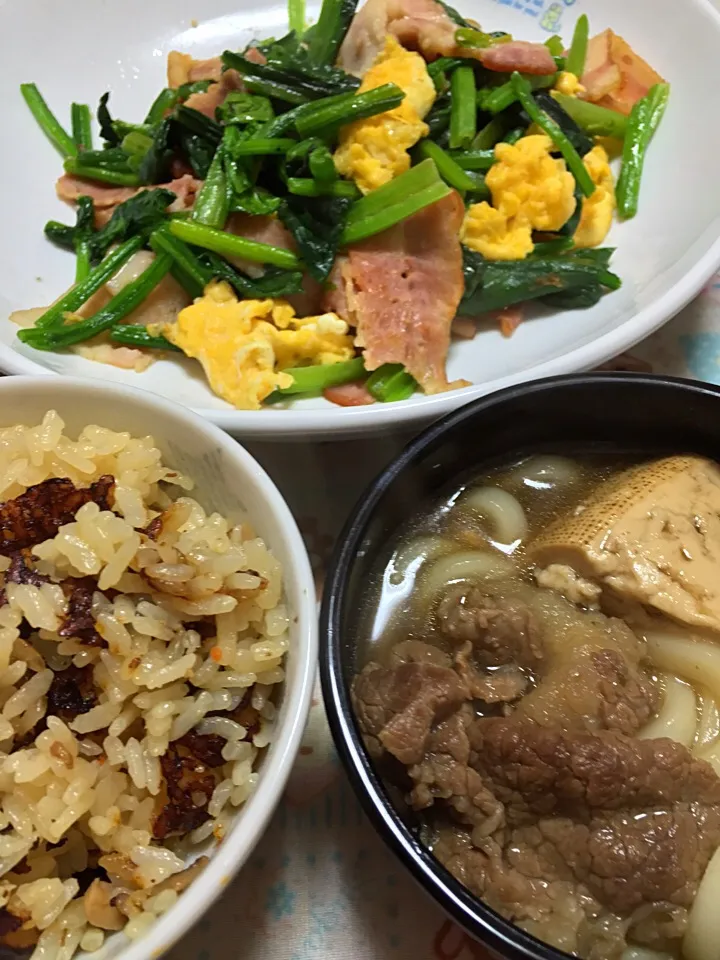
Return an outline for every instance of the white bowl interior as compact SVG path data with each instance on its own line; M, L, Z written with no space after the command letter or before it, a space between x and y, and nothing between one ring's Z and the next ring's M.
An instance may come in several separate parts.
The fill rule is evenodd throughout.
M49 409L56 409L73 437L86 425L96 424L138 436L152 435L168 464L196 480L194 495L206 509L219 511L235 522L247 517L283 565L286 599L292 615L291 640L275 738L262 761L262 772L257 789L235 816L232 828L217 849L209 842L192 854L212 853L211 862L167 914L161 917L146 937L131 943L121 932L107 940L105 946L91 957L101 960L122 956L123 960L142 960L162 953L215 900L254 847L275 808L296 754L309 709L317 650L316 606L313 579L306 551L293 517L273 482L251 456L233 440L197 416L147 392L119 386L104 387L93 381L47 378L12 377L0 380L0 426L37 423Z
M342 410L321 399L298 401L291 410L234 411L210 392L195 362L174 360L157 363L142 374L121 371L68 354L39 353L19 344L7 316L14 308L46 305L70 284L73 258L46 242L41 229L48 218L70 221L72 212L54 196L54 182L61 170L60 159L38 130L17 90L20 81L36 81L61 120L67 123L72 100L94 104L105 90L111 90L112 115L140 120L164 81L166 53L177 48L200 58L242 45L252 38L280 34L286 27L285 4L261 4L254 0L207 0L200 8L194 0L124 0L76 0L71 4L47 4L42 0L0 5L0 53L4 67L0 83L4 137L0 168L5 184L5 229L0 236L0 260L5 268L0 300L0 368L15 373L52 372L133 383L195 408L224 427L250 436L298 436L310 432L340 434L437 416L482 393L522 380L589 367L629 347L663 323L693 296L720 263L720 207L714 162L720 151L720 127L707 119L707 92L720 86L720 17L707 0L606 0L602 4L588 0L457 0L458 8L490 29L504 28L521 38L543 40L556 31L568 39L578 14L588 13L593 33L611 25L672 83L671 103L648 157L638 218L613 229L609 242L618 246L613 265L624 286L589 310L539 314L507 341L493 326L472 340L453 343L449 360L450 378L467 377L476 386L437 397L416 397L403 403Z

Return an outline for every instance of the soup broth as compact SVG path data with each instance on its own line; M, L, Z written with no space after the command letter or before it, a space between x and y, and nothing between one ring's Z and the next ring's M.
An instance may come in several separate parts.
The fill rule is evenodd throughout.
M544 454L488 471L461 484L402 530L378 568L361 623L367 658L353 684L354 705L370 754L392 781L393 796L421 817L421 839L460 882L502 915L553 946L589 960L658 960L662 957L715 960L720 956L720 911L713 905L720 888L720 607L713 584L720 581L720 472L715 464L689 456L634 463L603 455L575 460Z

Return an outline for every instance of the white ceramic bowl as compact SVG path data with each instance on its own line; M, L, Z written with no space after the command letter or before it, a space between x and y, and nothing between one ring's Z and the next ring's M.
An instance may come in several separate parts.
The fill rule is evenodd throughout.
M206 509L216 510L232 519L244 512L283 566L286 600L292 615L291 639L275 737L262 762L258 786L243 807L235 814L232 827L217 849L211 842L197 850L211 857L207 867L181 896L177 904L157 921L147 936L131 943L122 933L113 935L99 952L91 954L93 960L143 960L163 954L220 895L260 839L279 800L298 749L309 709L317 655L317 613L313 578L305 546L287 505L268 475L246 451L222 431L190 411L146 391L83 379L14 377L0 379L0 426L37 423L49 408L57 410L72 435L89 423L141 436L151 434L167 463L196 481L193 494Z
M523 380L589 368L632 346L676 313L697 293L720 263L720 200L716 170L720 149L720 128L709 105L720 84L720 16L707 0L467 0L457 0L456 6L488 29L506 28L519 38L543 40L556 31L568 39L578 14L588 13L593 33L610 26L623 36L672 84L671 102L647 161L639 214L633 222L615 226L609 242L618 248L612 265L625 285L589 310L548 314L523 324L510 341L492 327L470 341L454 342L449 357L450 379L464 377L476 385L464 390L392 404L343 409L318 399L300 401L290 410L236 411L210 393L196 363L174 360L155 364L143 374L126 373L70 355L38 353L20 345L6 316L15 308L46 305L70 284L73 270L72 257L48 244L41 231L47 218L71 220L71 211L54 197L54 180L62 171L58 156L36 127L17 90L21 81L35 81L63 122L68 122L71 101L95 103L103 92L110 89L113 116L140 120L164 83L166 54L176 48L201 58L244 45L251 38L280 34L286 27L285 3L238 0L76 0L70 3L25 0L0 5L0 125L3 131L0 174L4 189L4 222L0 237L3 282L0 291L0 369L13 373L59 373L134 383L192 407L225 429L249 437L285 438L358 433L437 417L481 394Z

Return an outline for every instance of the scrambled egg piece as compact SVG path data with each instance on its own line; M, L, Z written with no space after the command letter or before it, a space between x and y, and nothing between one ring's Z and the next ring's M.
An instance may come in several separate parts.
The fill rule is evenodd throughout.
M503 213L486 202L482 202L469 206L461 230L461 242L491 260L522 260L534 249L529 227L523 223L511 223Z
M549 137L542 134L522 137L515 145L500 142L495 149L496 161L487 174L486 181L492 196L492 207L486 202L472 205L468 210L461 231L461 242L493 261L523 259L533 250L532 231L555 231L561 228L575 212L574 179L562 159L555 159L550 155L553 145Z
M585 93L585 88L581 83L579 79L574 73L566 71L561 71L558 76L555 84L554 89L560 93L569 96L576 97L581 94Z
M213 391L238 409L259 409L261 403L274 389L290 386L293 377L281 371L289 367L314 364L328 364L351 359L355 353L348 325L334 313L298 319L292 307L283 300L238 300L228 283L216 282L208 285L203 296L181 311L175 323L164 325L163 334L187 355L200 361Z
M383 50L365 75L358 92L363 93L387 83L395 83L407 94L398 107L372 117L353 122L341 130L339 145L334 156L336 168L341 175L352 178L362 192L366 193L388 182L409 168L410 160L407 151L429 132L423 119L435 100L436 92L424 60L419 54L405 50L394 37L387 36Z
M598 145L585 155L584 163L596 187L594 193L583 200L581 216L574 238L575 246L585 248L596 247L603 242L611 226L616 203L614 183L607 153L603 147Z

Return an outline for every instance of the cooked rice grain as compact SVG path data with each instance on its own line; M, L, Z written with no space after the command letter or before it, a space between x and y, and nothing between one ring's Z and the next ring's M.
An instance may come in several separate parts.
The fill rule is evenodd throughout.
M88 425L75 441L67 436L58 413L50 411L39 425L0 428L0 500L7 501L52 478L68 478L80 489L109 474L115 479L111 512L89 501L52 538L34 546L29 563L41 577L20 582L5 581L12 560L0 556L0 829L0 907L37 934L36 960L69 960L77 949L98 951L107 932L91 922L76 877L100 854L109 890L133 890L122 918L129 938L141 936L157 916L173 905L182 886L188 844L224 836L232 809L244 802L256 783L259 752L270 742L275 710L271 697L283 679L290 618L282 599L282 571L277 561L247 522L234 527L190 497L193 482L165 466L153 440ZM162 811L178 813L169 835L156 839ZM72 609L68 598L79 581L86 591ZM175 810L179 795L198 806ZM173 876L172 888L157 887Z

